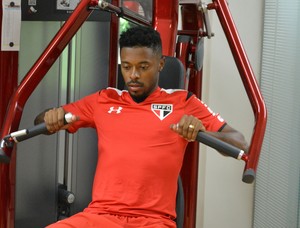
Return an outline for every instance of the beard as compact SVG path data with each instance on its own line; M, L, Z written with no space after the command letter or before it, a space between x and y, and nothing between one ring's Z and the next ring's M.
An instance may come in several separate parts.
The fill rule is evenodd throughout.
M137 103L143 102L155 89L157 87L157 83L154 83L148 88L142 92L143 93L138 94L134 92L129 90L129 93L133 100ZM126 83L126 84L128 90L128 86L135 84L139 85L140 86L145 89L144 87L144 83L137 81L131 81Z
M144 94L136 96L136 95L129 93L133 100L137 103L143 102L148 96L149 95Z
M144 92L143 94L138 95L133 92L128 91L130 92L129 93L133 100L137 103L139 103L143 101L147 98L148 95ZM144 86L144 84L140 82L136 81L128 81L130 82L126 83L127 89L129 85L132 84L136 84L142 87Z

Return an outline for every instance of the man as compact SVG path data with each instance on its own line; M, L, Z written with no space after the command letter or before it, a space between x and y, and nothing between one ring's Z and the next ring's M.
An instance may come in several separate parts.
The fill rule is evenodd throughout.
M102 227L106 228L123 227L146 227L150 228L171 227L176 227L174 220L176 216L175 205L177 182L183 159L185 149L189 141L195 141L198 131L203 131L247 151L247 144L242 134L230 127L219 115L214 113L201 101L194 95L184 90L167 90L158 87L159 73L164 66L164 61L159 33L151 28L143 27L134 27L122 34L119 41L120 45L121 69L127 89L122 91L112 88L107 88L73 103L47 111L37 117L37 123L45 121L48 131L53 133L66 128L72 134L82 127L92 127L97 130L98 138L98 162L93 185L92 201L84 211L49 226L50 227ZM63 117L66 112L72 112L73 120L71 124L64 125ZM165 107L164 116L161 111L157 112L158 107Z

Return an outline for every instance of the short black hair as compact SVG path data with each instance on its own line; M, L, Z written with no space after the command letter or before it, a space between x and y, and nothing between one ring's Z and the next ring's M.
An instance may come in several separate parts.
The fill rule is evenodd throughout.
M160 35L157 31L150 27L142 26L136 26L130 28L121 34L119 41L120 49L120 50L124 47L144 47L151 48L155 54L162 55L162 44Z

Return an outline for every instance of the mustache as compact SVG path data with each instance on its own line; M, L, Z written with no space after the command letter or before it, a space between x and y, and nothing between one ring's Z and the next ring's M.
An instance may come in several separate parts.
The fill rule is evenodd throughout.
M142 86L145 84L143 83L138 81L134 81L132 80L128 82L127 81L126 85L129 86L135 85Z

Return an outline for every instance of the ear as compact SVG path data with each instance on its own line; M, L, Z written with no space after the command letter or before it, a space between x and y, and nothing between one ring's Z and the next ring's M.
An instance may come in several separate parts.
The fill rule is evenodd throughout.
M159 72L161 72L165 64L165 58L166 57L162 56L159 61Z

